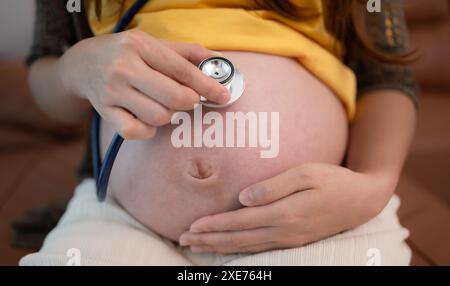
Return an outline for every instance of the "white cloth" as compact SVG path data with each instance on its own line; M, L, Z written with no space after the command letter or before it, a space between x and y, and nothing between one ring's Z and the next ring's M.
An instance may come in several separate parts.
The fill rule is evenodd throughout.
M292 249L268 251L254 254L220 255L210 253L194 254L186 247L182 247L156 234L138 222L109 197L101 204L96 199L94 181L90 179L84 181L78 186L66 212L55 229L47 237L40 251L21 258L20 265L26 266L49 265L188 265L366 265L409 265L411 257L411 252L405 241L410 233L399 224L396 212L400 203L399 198L394 195L382 212L372 220L354 229L302 247Z

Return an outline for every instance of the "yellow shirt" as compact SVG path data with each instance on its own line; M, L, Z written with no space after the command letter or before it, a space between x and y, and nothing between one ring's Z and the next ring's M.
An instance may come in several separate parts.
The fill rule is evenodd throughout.
M144 31L155 37L175 41L196 43L214 50L232 50L249 51L280 55L295 58L314 75L325 83L342 101L351 120L355 111L356 80L353 72L341 62L342 50L333 37L327 32L324 22L322 0L290 0L296 7L316 12L317 16L301 20L292 20L268 10L255 10L254 0L150 0L135 17L129 27ZM102 16L100 20L96 18L95 7L95 1L90 0L88 16L92 32L96 35L111 33L120 16L121 10L120 0L102 0ZM125 0L124 10L128 9L135 0Z

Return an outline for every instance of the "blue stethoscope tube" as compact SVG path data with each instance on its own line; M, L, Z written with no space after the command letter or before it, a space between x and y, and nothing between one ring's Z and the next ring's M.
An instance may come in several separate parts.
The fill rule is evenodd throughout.
M115 159L124 140L118 133L115 134L109 147L105 155L105 159L102 165L101 161L100 142L100 123L101 117L94 109L94 111L91 129L91 144L93 167L94 177L96 180L97 197L99 201L105 201L109 179ZM113 33L123 32L133 19L134 17L149 0L137 0L129 10L124 15L119 21L115 27Z

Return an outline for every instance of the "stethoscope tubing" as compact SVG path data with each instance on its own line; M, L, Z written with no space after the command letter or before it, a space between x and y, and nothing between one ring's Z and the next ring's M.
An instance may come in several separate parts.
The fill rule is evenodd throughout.
M97 197L100 202L105 200L106 197L108 184L113 165L124 139L120 134L116 133L113 137L112 141L106 152L103 164L101 160L100 143L100 125L101 117L95 109L94 111L91 129L91 144L93 167L93 173L96 180L96 189ZM129 24L130 24L134 17L149 0L137 0L119 21L112 32L117 33L124 31Z

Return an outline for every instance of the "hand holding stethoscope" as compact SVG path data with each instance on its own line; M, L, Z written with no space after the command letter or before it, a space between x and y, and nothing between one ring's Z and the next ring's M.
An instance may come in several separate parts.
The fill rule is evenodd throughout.
M199 100L200 94L212 102L223 103L228 102L230 96L226 88L206 76L197 69L195 65L205 58L216 55L212 51L190 44L174 43L158 40L138 31L128 31L119 34L107 36L102 40L98 41L92 40L93 48L98 50L85 52L86 62L73 64L74 67L83 64L91 67L94 71L85 74L83 81L87 82L85 93L81 95L86 97L103 119L113 124L115 130L126 139L139 140L151 138L155 134L156 128L169 123L171 115L175 111L190 110ZM95 62L87 63L88 59ZM92 51L92 58L88 53Z

